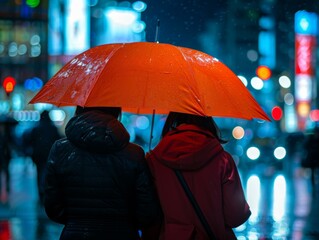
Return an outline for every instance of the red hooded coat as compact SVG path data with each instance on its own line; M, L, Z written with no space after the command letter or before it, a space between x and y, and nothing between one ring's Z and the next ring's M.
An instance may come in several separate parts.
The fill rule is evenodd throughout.
M251 213L248 205L246 201L237 168L230 154L224 151L218 140L209 132L192 125L181 125L166 135L157 146L147 157L148 163L154 178L164 216L160 237L163 240L181 240L196 239L200 240L209 239L175 174L171 169L178 169L182 171L183 175L207 220L213 232L217 239L224 240L236 239L232 229L244 223L249 217Z

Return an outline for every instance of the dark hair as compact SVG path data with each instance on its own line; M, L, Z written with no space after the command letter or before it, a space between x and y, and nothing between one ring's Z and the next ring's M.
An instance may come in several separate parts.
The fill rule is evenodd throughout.
M121 114L121 108L119 107L85 107L77 106L75 114L77 115L86 112L96 110L96 111L100 111L113 116L116 118L119 118Z
M220 131L212 117L201 116L183 113L174 112L170 112L167 118L162 131L162 137L166 135L167 133L181 124L191 124L197 126L210 132L217 138L220 143L224 143L228 142L226 141L221 138L221 134Z

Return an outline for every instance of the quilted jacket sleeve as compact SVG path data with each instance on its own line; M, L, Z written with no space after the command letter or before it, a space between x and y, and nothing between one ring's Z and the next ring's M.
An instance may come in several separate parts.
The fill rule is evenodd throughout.
M54 221L58 223L65 224L66 222L64 211L64 204L61 199L63 199L61 189L61 182L58 175L56 167L56 161L55 156L57 156L56 152L57 150L57 141L52 147L48 159L47 170L45 184L45 193L44 204L45 210L49 218Z

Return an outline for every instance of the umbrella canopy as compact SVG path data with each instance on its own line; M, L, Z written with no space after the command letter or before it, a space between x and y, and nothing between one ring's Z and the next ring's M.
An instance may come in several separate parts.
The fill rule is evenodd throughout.
M59 106L80 106L84 107L105 106L121 107L125 111L141 114L149 114L154 113L165 114L171 111L186 113L204 116L229 117L248 119L255 118L269 120L268 116L262 109L238 77L224 64L212 56L193 49L176 46L169 44L145 42L137 42L133 43L125 43L107 44L94 47L76 56L63 67L51 78L29 103L49 103Z

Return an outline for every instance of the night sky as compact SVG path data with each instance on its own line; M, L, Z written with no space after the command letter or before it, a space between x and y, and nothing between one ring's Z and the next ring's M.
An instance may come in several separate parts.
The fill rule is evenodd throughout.
M196 48L196 49L200 48L197 35L205 31L207 21L214 18L214 16L220 16L220 12L223 11L223 5L225 5L225 1L219 0L210 0L206 1L190 0L177 1L167 0L156 1L152 0L145 0L148 6L146 10L142 15L142 19L146 24L146 41L155 41L157 19L160 19L160 26L159 30L158 41L164 43L168 43L186 47Z

